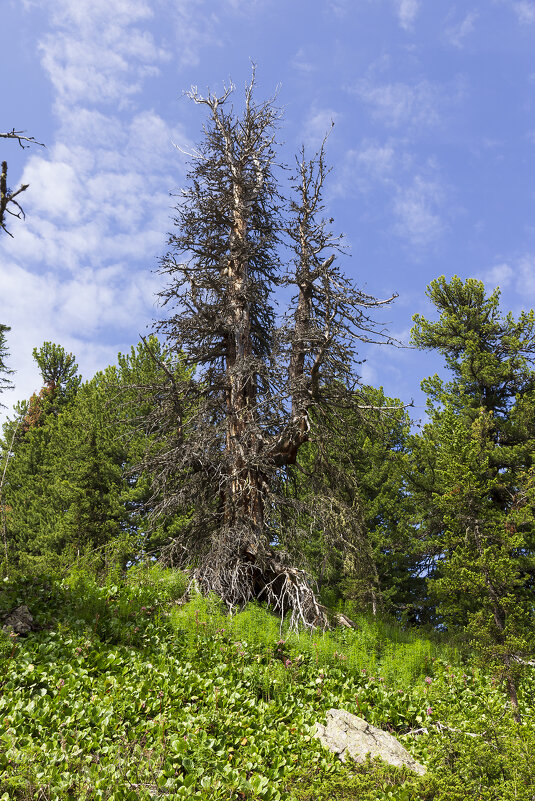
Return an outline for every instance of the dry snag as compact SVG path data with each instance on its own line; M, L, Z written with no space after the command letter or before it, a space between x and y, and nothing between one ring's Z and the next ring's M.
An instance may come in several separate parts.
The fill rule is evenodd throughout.
M171 563L192 565L199 589L216 593L232 608L257 598L282 614L291 614L292 624L327 625L325 610L319 605L304 572L292 566L280 547L281 509L286 505L285 470L297 463L299 450L311 438L312 420L327 428L339 409L351 407L355 397L355 342L387 339L369 317L369 311L382 303L357 289L340 271L336 258L340 250L323 215L322 192L327 173L323 145L312 160L307 160L303 150L297 159L291 200L286 201L274 176L276 165L275 134L280 115L273 98L259 103L254 99L255 77L246 88L243 112L237 116L229 102L232 85L220 97L191 90L189 97L208 112L203 139L191 159L188 183L177 204L169 254L162 260L161 271L168 279L159 297L170 314L155 325L156 332L164 336L168 351L193 371L189 380L177 382L168 368L154 394L151 427L157 434L146 456L146 465L154 477L155 511L164 516L180 516L179 532L163 554ZM286 315L278 316L274 292L294 294Z
M9 236L13 236L6 227L6 214L19 218L24 218L24 212L19 202L16 198L28 189L29 184L22 184L18 189L14 190L8 188L7 181L7 161L1 161L0 184L0 229L4 230ZM24 135L25 131L17 131L13 128L10 132L0 132L0 138L8 139L17 141L20 147L24 149L32 144L45 145L36 141L34 137L29 137Z

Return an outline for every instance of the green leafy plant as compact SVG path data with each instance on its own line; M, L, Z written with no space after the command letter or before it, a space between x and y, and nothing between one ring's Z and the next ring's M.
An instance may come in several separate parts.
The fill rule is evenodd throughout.
M0 799L56 801L172 798L280 800L377 799L456 801L467 798L527 801L533 797L533 726L513 727L509 709L498 686L465 655L438 640L403 631L392 624L361 620L357 631L292 634L264 609L255 605L229 617L215 598L193 597L188 604L177 604L185 586L185 576L151 565L136 565L122 577L112 573L99 582L93 576L76 571L45 589L35 586L30 605L43 628L26 638L16 638L16 649L1 654L0 741ZM377 763L341 764L313 736L313 726L332 707L344 708L395 734L429 770L422 778ZM535 679L528 671L520 684L519 701L526 721L535 705Z

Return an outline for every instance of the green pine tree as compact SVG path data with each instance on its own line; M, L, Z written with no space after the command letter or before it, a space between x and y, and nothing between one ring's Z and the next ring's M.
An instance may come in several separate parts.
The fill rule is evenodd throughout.
M150 519L151 491L149 478L136 468L152 436L146 427L149 400L139 403L139 386L155 386L161 377L160 363L166 359L157 340L153 336L146 345L141 343L126 355L119 354L117 365L109 367L81 385L73 357L54 344L33 353L39 358L43 377L47 382L40 393L19 407L18 418L7 423L4 429L4 464L7 468L4 494L6 509L6 538L10 563L27 573L54 571L84 555L98 570L111 558L124 565L162 546L181 522L175 517L153 525ZM8 444L15 429L18 433L8 455Z
M7 568L17 564L26 569L34 569L37 564L49 563L51 553L58 553L60 546L55 540L56 511L51 499L53 495L54 473L51 445L61 412L74 402L80 382L74 357L60 346L45 342L41 349L34 349L33 354L39 367L44 384L40 392L33 395L28 402L16 405L16 418L8 420L4 427L4 440L2 444L3 509L4 554Z
M338 599L351 599L361 608L367 608L374 613L383 610L408 617L414 616L423 590L417 556L412 552L411 499L404 486L403 470L410 420L400 400L387 398L381 388L362 387L359 393L360 411L340 415L336 433L321 448L308 444L296 465L289 473L289 490L299 502L300 534L293 543L282 536L282 543L306 561L326 601L332 606ZM315 516L323 521L321 528L312 525L308 509L322 503L324 507Z
M515 525L520 488L515 488L508 511L504 511L496 501L496 495L503 490L503 480L492 466L494 418L482 408L479 415L470 426L458 416L452 407L445 407L441 416L439 444L436 455L437 483L432 501L443 522L441 541L441 571L431 583L431 592L438 599L445 621L457 625L461 620L472 640L506 685L515 717L519 720L517 682L521 667L520 659L531 653L535 644L532 618L534 597L532 581L535 567L535 539L532 526Z
M429 562L430 590L447 624L464 627L506 682L513 710L518 719L516 692L517 661L533 641L525 624L533 607L533 586L525 565L533 565L535 550L533 527L518 528L510 520L532 464L535 433L534 398L535 321L533 312L523 313L516 320L512 314L502 315L499 308L499 289L487 297L483 284L471 278L463 282L456 276L448 283L443 276L430 284L428 294L441 316L433 323L418 315L414 316L413 343L420 348L435 349L444 355L452 377L447 383L436 375L421 384L428 395L429 422L414 442L411 458L410 480L417 510L417 530Z

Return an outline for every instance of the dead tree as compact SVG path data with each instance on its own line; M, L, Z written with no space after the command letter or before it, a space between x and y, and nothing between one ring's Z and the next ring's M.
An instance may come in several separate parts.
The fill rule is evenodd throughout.
M13 236L8 230L6 226L6 215L8 214L15 217L24 218L24 212L19 202L16 198L28 189L29 184L22 184L18 189L14 190L8 188L7 181L7 161L1 161L0 184L0 228L10 236ZM36 144L45 146L33 137L24 136L25 131L17 131L13 128L10 132L0 132L0 138L15 140L23 150L31 144Z
M188 381L176 382L170 369L164 368L164 379L154 395L151 433L158 433L144 463L154 477L154 494L159 515L182 515L180 533L164 553L172 563L193 565L196 584L204 591L214 591L231 607L259 598L281 613L291 612L293 624L325 625L326 618L302 570L291 566L275 545L285 499L284 478L286 469L297 462L299 450L310 439L312 418L324 428L355 399L355 340L385 339L368 314L382 302L362 293L343 275L335 259L340 249L323 217L322 192L327 172L323 146L310 162L303 152L297 160L292 201L285 201L274 175L276 167L275 134L280 115L273 99L258 104L254 98L254 74L239 116L228 103L233 85L221 96L201 96L194 87L188 97L208 111L203 139L191 158L188 186L180 195L168 252L160 267L168 281L159 298L171 313L154 326L165 337L168 349L196 371ZM286 289L294 294L287 315L278 315L273 295Z

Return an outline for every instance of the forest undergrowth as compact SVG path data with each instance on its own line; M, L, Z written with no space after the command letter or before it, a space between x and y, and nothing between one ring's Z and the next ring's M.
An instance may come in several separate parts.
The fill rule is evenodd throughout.
M99 581L88 570L71 570L65 578L35 583L5 582L0 592L0 610L27 603L41 628L23 639L2 632L0 643L0 801L183 799L258 799L395 801L498 801L535 799L535 669L526 666L518 694L523 723L515 724L503 688L481 668L469 649L431 631L403 630L396 622L355 617L359 628L291 633L281 621L259 606L250 606L234 616L225 615L217 598L193 597L187 604L180 603L187 583L183 573L138 565L123 576L111 574ZM378 762L340 764L313 736L313 727L333 707L347 710L394 734L428 770L423 778Z

